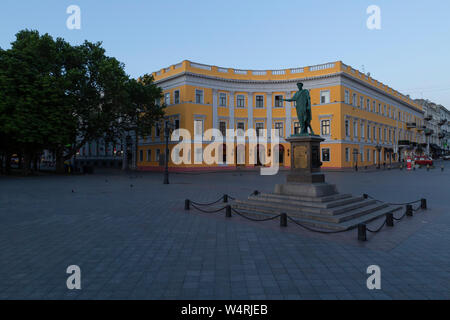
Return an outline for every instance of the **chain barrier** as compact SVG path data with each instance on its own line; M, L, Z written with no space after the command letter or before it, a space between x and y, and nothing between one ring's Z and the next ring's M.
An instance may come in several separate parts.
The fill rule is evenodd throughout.
M202 209L196 206L191 202L192 207L202 212L207 213L217 213L221 211L227 207L225 205L224 207L214 210L208 210Z
M366 227L366 230L372 233L376 233L380 231L386 224L386 219L385 219L382 225L378 228L376 230L372 230Z
M329 231L314 229L304 225L300 223L294 219L288 216L287 215L287 219L297 225L304 228L305 229L314 232L322 233L327 234L332 234L345 232L349 230L349 229L340 230L334 231Z
M200 203L192 201L189 201L193 204L194 204L198 206L209 206L217 203L224 199L225 195L221 197L215 201L210 203ZM228 197L230 198L229 195Z
M366 198L369 198L376 201L388 204L389 205L396 205L400 206L405 205L417 203L422 201L421 200L411 201L413 202L401 203L390 203L386 202L376 199L371 196L367 194L362 195Z
M239 216L245 219L256 222L261 222L273 220L280 218L280 225L286 228L288 220L301 227L309 231L325 234L334 234L346 232L350 230L350 227L342 230L329 231L312 228L301 223L284 213L262 219L258 219L250 217L234 208L229 205L213 210L207 210L197 207L200 206L209 206L217 203L222 200L226 203L228 199L235 200L235 198L226 194L213 202L209 203L199 203L186 199L185 202L185 210L189 210L189 205L198 210L205 213L217 213L225 209L226 209L226 216L231 218L231 212L235 213ZM364 198L369 198L379 202L391 205L406 205L406 209L404 214L401 217L397 218L391 213L386 214L384 222L376 229L373 230L368 228L364 223L358 225L358 240L366 241L366 231L373 233L377 233L382 230L383 227L387 225L393 227L393 221L400 221L406 216L413 216L412 212L427 208L426 199L422 199L406 203L389 203L378 200L364 193ZM413 208L412 204L420 202L420 204L417 208ZM259 191L254 191L249 196L258 195Z
M233 208L231 210L240 216L248 220L252 221L261 222L273 220L280 217L281 215L281 214L271 217L263 219L259 219L253 218L246 216L242 213Z
M406 211L401 217L397 218L394 217L392 218L396 221L401 221L406 215Z

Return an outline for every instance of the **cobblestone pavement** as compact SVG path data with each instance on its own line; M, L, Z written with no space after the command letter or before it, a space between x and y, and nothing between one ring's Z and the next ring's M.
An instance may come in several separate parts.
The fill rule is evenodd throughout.
M450 162L442 162L446 167L443 172L438 168L428 172L424 169L408 172L398 170L350 173L327 173L327 181L337 184L340 192L356 194L367 193L378 199L393 202L404 202L427 197L429 210L421 211L374 235L370 234L367 242L357 242L355 229L343 234L327 235L312 233L291 224L286 228L279 228L279 222L251 222L235 216L227 220L223 214L209 214L183 210L185 198L209 202L225 193L244 199L254 190L271 192L275 183L284 182L286 171L274 176L261 176L256 172L234 172L191 174L170 174L171 185L162 185L162 173L137 173L105 172L87 176L0 177L0 299L450 299ZM66 286L66 268L70 265L80 265L82 290L68 290ZM378 265L381 269L381 290L367 290L368 265ZM383 221L375 221L370 224L374 228Z

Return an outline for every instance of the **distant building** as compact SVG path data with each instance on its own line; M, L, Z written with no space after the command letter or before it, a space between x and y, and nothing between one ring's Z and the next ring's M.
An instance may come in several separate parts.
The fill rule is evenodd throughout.
M155 83L163 89L164 101L167 106L165 120L174 123L194 134L210 128L216 128L225 133L226 129L278 129L281 138L279 146L279 159L281 166L290 167L290 144L284 139L299 130L295 106L290 102L283 102L281 98L290 98L297 91L296 82L304 82L304 89L309 89L312 103L312 129L326 140L321 144L320 157L324 168L350 168L354 166L374 166L385 163L395 162L416 150L420 144L425 144L424 125L424 112L421 105L391 88L339 61L314 66L275 70L244 70L220 67L184 61L154 73ZM162 158L165 148L163 135L164 121L154 128L153 135L139 139L137 166L142 170L161 170ZM170 161L169 166L177 169L234 168L239 164L187 164L175 165ZM192 152L187 155L192 163L209 142L204 140L199 146L192 141ZM259 164L249 163L249 154L260 149L250 150L248 142L245 146L245 160L242 166L251 167ZM224 147L219 156L225 160L228 150ZM173 149L177 142L171 142L168 148ZM270 157L270 148L262 153ZM232 152L236 158L238 153L235 148Z
M425 127L426 125L427 152L432 155L437 156L450 151L449 143L450 137L450 111L443 106L424 99L416 99L417 104L421 104L424 111Z

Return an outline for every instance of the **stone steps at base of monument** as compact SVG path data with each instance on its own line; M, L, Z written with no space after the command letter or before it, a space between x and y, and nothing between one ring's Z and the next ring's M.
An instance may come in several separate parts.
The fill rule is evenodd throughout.
M363 223L367 223L371 221L386 215L388 213L394 213L397 211L402 209L402 207L397 207L387 206L382 209L372 212L354 219L349 220L339 223L316 220L311 218L299 217L288 213L288 216L293 219L299 223L308 227L316 228L317 230L330 231L341 231L350 230L356 228L358 224ZM264 218L269 217L274 215L272 212L272 214L257 212L250 210L240 209L240 212L250 215L255 218ZM288 225L294 222L288 221Z
M266 202L283 203L295 204L304 207L324 208L323 209L338 207L344 205L362 201L365 197L354 197L351 195L344 195L344 197L338 197L334 196L322 197L323 198L329 198L322 201L307 201L309 200L318 198L298 197L288 196L273 194L261 194L259 195L253 195L248 197L249 200L264 201Z
M346 212L336 215L310 212L297 210L284 206L269 206L254 202L246 201L236 201L233 207L239 210L243 210L275 215L282 212L286 213L293 218L297 218L312 219L312 220L338 224L350 220L355 219L360 217L388 207L388 204L381 204L374 202L374 201L361 207L357 207L353 209L345 211Z
M292 200L309 202L320 203L328 202L332 201L345 199L349 198L353 198L351 194L341 194L337 193L332 195L320 197L297 196L284 195L280 194L270 193L262 193L258 196L269 198L287 200Z
M242 204L249 205L256 208L266 208L270 210L276 210L276 212L280 212L280 210L293 213L310 214L317 214L330 217L331 216L335 216L357 209L372 205L376 203L376 201L371 199L365 199L361 197L355 199L350 203L344 204L336 207L328 208L315 207L313 203L295 201L291 200L282 202L276 201L271 201L266 199L254 198L247 200L236 200L234 204L238 205Z

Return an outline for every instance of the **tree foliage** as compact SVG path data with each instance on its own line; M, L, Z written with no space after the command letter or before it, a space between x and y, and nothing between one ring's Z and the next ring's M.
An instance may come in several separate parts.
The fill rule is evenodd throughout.
M124 70L124 65L114 58L107 56L100 42L94 43L86 41L82 45L74 46L60 38L54 39L48 34L40 35L38 31L24 30L16 34L16 39L8 50L0 49L0 151L5 155L15 153L24 155L26 171L30 168L29 161L33 156L45 149L55 151L60 170L63 160L71 158L83 144L92 140L102 138L113 141L121 137L125 131L133 130L139 133L148 133L154 122L163 116L163 109L154 102L161 98L161 90L154 84L151 76L145 75L139 80L131 79Z

